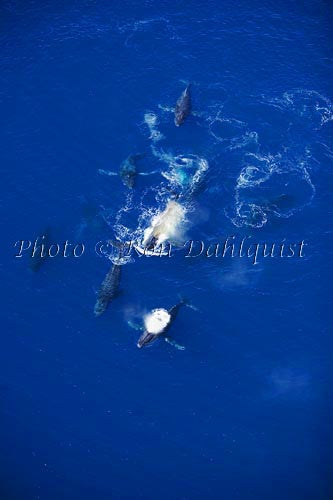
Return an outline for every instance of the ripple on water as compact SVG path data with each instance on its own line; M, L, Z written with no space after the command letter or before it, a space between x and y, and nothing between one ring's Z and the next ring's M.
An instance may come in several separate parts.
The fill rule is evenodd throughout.
M245 164L240 173L236 182L234 204L226 213L236 227L241 227L245 226L259 228L265 225L272 216L288 218L311 203L316 191L310 176L306 159L302 158L290 158L281 154L275 155L246 154Z

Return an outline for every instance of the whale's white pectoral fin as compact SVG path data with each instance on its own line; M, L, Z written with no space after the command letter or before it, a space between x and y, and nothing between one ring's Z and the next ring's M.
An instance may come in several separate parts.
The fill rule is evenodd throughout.
M163 106L159 104L158 103L158 108L162 110L163 111L170 112L174 113L175 109L176 108L166 107L168 106Z
M113 176L117 176L118 174L119 173L107 170L102 169L98 169L98 173L104 175Z
M169 337L164 337L165 341L174 347L179 350L185 350L185 346L183 346L177 343L172 339Z
M194 306L185 299L184 298L181 294L178 294L178 297L181 302L187 307L197 312L202 312L198 308Z
M143 331L143 327L140 325L130 320L127 321L128 326L129 326L133 329L137 331Z
M160 171L158 170L154 170L156 171L146 172L139 172L138 175L145 176L156 174L160 174Z
M199 311L201 310L191 304L186 304L188 303L184 304L191 309L197 312L201 312Z

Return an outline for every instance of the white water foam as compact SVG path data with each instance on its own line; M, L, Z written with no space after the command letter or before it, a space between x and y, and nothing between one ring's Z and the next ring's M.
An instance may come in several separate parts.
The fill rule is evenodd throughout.
M225 150L231 150L240 149L252 145L256 148L258 144L258 136L257 132L249 130L249 129L246 123L240 120L223 116L223 108L218 110L217 114L213 117L209 116L207 119L208 123L208 129L209 133L213 138L224 146Z
M179 191L181 195L182 190L191 196L202 182L205 174L209 167L208 161L204 158L194 154L181 155L173 155L172 153L163 151L162 149L158 150L156 147L152 147L153 154L161 161L167 164L168 169L161 172L162 176L169 181L171 189L180 188Z
M144 316L144 325L146 330L150 333L156 335L162 332L170 322L171 317L169 313L166 309L161 308L159 309L155 309L148 314Z
M156 244L159 245L165 242L170 241L177 242L182 240L184 235L184 225L186 221L185 214L186 216L186 208L179 203L173 200L169 200L166 207L162 212L158 212L152 219L148 228L145 228L143 242L142 241L143 247L149 244L152 238L156 238Z
M152 31L156 31L158 28L158 39L166 39L169 41L178 39L177 30L168 18L158 16L150 18L135 20L134 19L129 22L122 24L118 24L118 31L126 35L125 46L132 48L138 48L144 41L151 42Z
M297 116L302 119L305 127L312 127L317 130L327 123L333 120L333 104L328 98L315 91L303 89L295 89L297 90L285 92L280 98L263 98L266 102L281 109L289 110Z
M159 142L161 140L165 138L163 134L160 132L158 128L159 120L156 114L152 112L146 112L144 116L144 122L147 126L149 130L150 134L149 139L151 139L153 143Z

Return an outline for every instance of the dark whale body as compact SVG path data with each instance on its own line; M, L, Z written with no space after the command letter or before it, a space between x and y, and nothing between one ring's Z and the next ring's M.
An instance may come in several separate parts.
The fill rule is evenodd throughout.
M181 306L185 304L185 300L181 300L178 304L174 305L168 312L170 314L170 318L169 322L165 328L160 332L157 334L153 334L145 330L139 339L137 345L138 349L151 344L158 338L162 336L165 336L172 324L176 317Z
M118 293L119 286L121 275L121 265L114 263L107 274L104 279L99 290L96 303L94 309L94 313L96 317L101 316L106 310L110 302L115 298Z
M185 119L187 118L191 111L191 104L190 85L188 85L177 101L174 112L175 114L174 122L176 126L179 126L184 123Z
M135 154L133 155L129 155L123 162L120 167L120 176L125 186L131 189L134 187L136 177L137 173L136 162L144 156L144 154Z

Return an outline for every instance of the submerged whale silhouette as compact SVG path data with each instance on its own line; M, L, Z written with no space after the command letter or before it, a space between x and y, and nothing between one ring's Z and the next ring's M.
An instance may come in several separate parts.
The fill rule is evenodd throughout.
M141 153L139 154L132 154L127 157L121 164L119 170L119 174L121 178L124 185L130 189L134 188L135 183L137 175L146 176L154 174L159 173L159 172L155 170L150 172L138 172L136 167L137 161L144 157L146 153ZM101 169L98 169L98 173L109 176L117 176L118 172Z
M131 189L134 187L136 177L137 173L136 162L140 159L146 155L143 153L141 154L137 154L129 155L122 163L120 167L120 176L125 186Z

